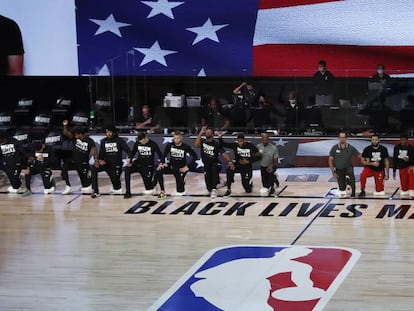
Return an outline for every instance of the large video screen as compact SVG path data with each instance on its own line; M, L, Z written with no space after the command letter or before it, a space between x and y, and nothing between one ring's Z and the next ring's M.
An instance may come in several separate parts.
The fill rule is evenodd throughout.
M310 76L316 71L318 60L326 60L329 69L335 76L352 77L365 77L374 74L378 63L384 64L387 72L398 76L414 76L414 6L411 0L227 0L118 0L1 0L0 14L15 21L21 30L24 47L24 75L70 76L74 75L205 76Z

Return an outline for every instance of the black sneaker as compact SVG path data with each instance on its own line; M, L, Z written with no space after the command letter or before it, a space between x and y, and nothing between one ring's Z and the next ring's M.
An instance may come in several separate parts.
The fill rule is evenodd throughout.
M352 192L350 196L353 198L357 197L356 196L355 192L353 192L353 194Z
M231 194L231 190L229 189L227 189L223 196L225 197L229 197Z
M358 196L360 198L362 198L366 196L366 194L364 190L362 190Z
M274 195L275 191L275 188L272 186L269 191L268 197L269 196L270 196Z
M124 195L124 199L127 199L132 197L131 193L125 193Z
M97 198L101 196L101 194L99 193L93 193L91 196L91 198Z

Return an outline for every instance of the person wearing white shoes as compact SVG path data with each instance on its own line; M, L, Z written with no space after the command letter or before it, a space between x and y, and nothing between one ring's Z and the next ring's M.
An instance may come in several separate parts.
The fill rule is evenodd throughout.
M91 168L89 162L91 155L95 160L95 162L98 161L98 155L95 143L90 137L86 136L86 129L79 126L74 127L71 132L68 128L68 120L63 120L63 134L73 141L74 148L72 153L72 157L68 164L73 164L79 176L81 184L81 192L90 194L92 191ZM62 194L70 194L72 190L67 167L62 169L62 179L66 182L66 186Z
M28 158L28 165L27 169L23 170L25 174L26 191L23 195L27 195L31 193L31 180L32 176L40 174L43 182L44 188L44 194L51 194L55 192L55 182L53 178L52 171L49 164L53 156L53 151L42 142L38 142L33 144L33 148L31 153Z
M228 153L223 153L223 158L228 164L226 171L227 179L227 189L224 195L226 197L231 196L231 186L234 181L234 177L235 173L240 173L242 180L242 185L246 193L251 193L253 186L253 169L252 164L261 158L261 155L258 149L255 145L251 143L246 141L243 133L239 133L237 137L237 142L234 143L224 142L221 131L218 136L219 138L219 143L220 147L231 149L233 151L235 159L232 162Z
M400 185L400 196L414 196L414 147L408 143L408 135L402 134L400 137L400 144L395 145L393 153L393 179L396 180L396 170L399 169Z
M205 182L207 189L210 193L210 198L217 198L217 186L220 182L219 175L221 167L221 163L219 159L219 155L222 154L223 150L219 145L217 141L214 140L214 134L211 128L202 127L194 143L195 148L200 148L201 158L203 162L204 166L204 172ZM202 135L205 135L205 138L202 138Z
M120 179L122 172L122 161L123 153L130 154L131 150L122 138L118 137L116 128L112 125L105 126L106 137L101 140L100 149L98 160L94 164L91 171L92 173L92 185L93 191L92 198L96 198L100 196L98 184L98 173L104 171L109 175L112 185L111 194L122 194L121 183Z
M359 151L352 145L347 143L347 133L344 131L340 131L338 138L339 138L339 143L333 146L330 151L328 159L328 164L332 173L332 176L337 179L338 187L337 196L342 198L347 196L347 184L349 184L351 188L351 192L350 196L355 198L355 178L353 164L353 159L360 156Z
M153 176L154 172L155 155L156 153L160 162L164 162L159 146L152 140L148 138L144 132L140 132L137 137L137 140L134 145L127 161L125 172L125 178L126 190L124 198L131 198L131 174L138 172L141 174L145 187L144 194L150 195L154 194ZM137 155L135 159L134 158L135 155Z
M22 193L25 191L21 186L22 184L20 179L20 175L21 171L27 167L27 155L19 141L12 137L8 131L0 131L0 169L5 172L9 180L11 185L7 189L9 193Z
M161 189L159 197L161 199L165 199L164 174L173 174L176 181L176 191L172 194L175 196L181 196L185 195L185 177L189 170L189 167L193 167L197 159L197 155L191 147L182 141L182 133L179 131L175 131L173 137L173 142L166 145L162 158L166 160L160 163L157 168L154 178L154 185L159 184ZM187 163L187 155L190 155L191 159L191 163ZM169 163L165 163L168 158Z
M379 134L373 134L371 137L371 145L364 148L363 153L362 151L361 161L364 166L364 168L360 176L360 180L361 190L359 197L361 198L365 197L366 193L365 191L366 183L368 177L374 177L375 185L375 190L374 195L385 195L384 186L384 180L389 180L389 154L387 148L381 145L380 144Z
M275 192L275 184L277 188L279 186L279 182L275 174L277 169L278 161L279 156L277 147L269 141L269 135L266 133L261 133L261 143L256 145L261 155L260 168L261 166L261 179L263 187L259 190L262 195L267 195L272 196Z

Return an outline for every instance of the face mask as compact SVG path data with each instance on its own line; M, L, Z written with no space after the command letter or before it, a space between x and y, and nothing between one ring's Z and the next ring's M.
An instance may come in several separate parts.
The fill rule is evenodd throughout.
M326 69L322 66L319 66L318 68L319 72L324 72L325 70Z
M289 103L291 104L295 104L296 100L294 99L289 99Z
M380 76L381 75L384 73L384 70L382 69L378 69L377 72Z

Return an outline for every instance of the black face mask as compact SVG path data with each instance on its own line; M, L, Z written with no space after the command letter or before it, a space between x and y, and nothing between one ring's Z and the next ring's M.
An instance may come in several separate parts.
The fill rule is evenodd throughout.
M378 148L379 143L376 144L372 143L372 146L376 148L377 146Z

